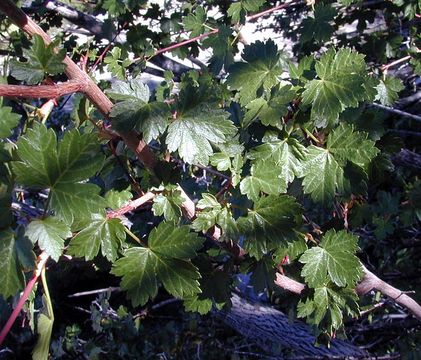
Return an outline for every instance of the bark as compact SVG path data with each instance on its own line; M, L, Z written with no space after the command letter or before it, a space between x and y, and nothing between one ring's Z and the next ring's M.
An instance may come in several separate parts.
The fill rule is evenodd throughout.
M61 96L78 92L84 92L86 89L86 84L82 82L75 80L71 80L64 83L59 84L47 85L29 86L23 85L6 85L0 84L0 96L9 97L32 98L45 98L49 99L61 97Z
M311 332L308 326L301 322L297 321L291 321L286 315L272 307L249 302L234 294L231 299L232 303L232 308L228 311L218 311L215 315L241 334L255 343L269 354L279 355L282 359L280 352L283 354L293 355L291 357L302 356L314 359L318 358L335 357L346 358L344 357L363 358L369 357L367 352L345 341L339 340L333 340L330 348L323 346L315 346L315 337Z
M364 277L357 286L355 290L358 295L360 296L364 295L373 289L381 292L383 295L388 297L396 303L402 306L415 316L419 320L421 321L421 306L404 292L396 288L382 280L371 272L363 265ZM305 290L305 285L299 282L289 278L287 276L277 273L276 277L275 284L284 289L300 295Z
M66 66L65 72L69 79L84 84L84 93L94 105L104 116L108 118L113 105L111 101L92 80L87 73L81 70L67 55L63 61ZM49 44L51 41L50 37L33 21L20 9L16 6L12 0L0 0L0 10L12 21L25 32L30 35L38 34L43 38L45 43ZM147 168L152 170L156 164L156 159L153 153L144 141L138 138L138 134L133 132L119 134L125 143L134 153L138 158Z
M402 149L399 153L392 157L392 160L394 164L411 168L421 171L421 155L407 149Z

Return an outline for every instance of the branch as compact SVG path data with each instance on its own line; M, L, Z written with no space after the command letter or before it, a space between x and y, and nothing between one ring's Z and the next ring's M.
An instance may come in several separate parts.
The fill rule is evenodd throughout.
M0 96L7 97L37 98L56 98L60 97L64 95L71 94L77 92L85 92L86 87L85 83L78 80L71 80L66 82L58 84L48 85L29 86L23 85L6 85L0 84Z
M78 81L84 85L84 93L91 102L104 116L108 118L114 103L110 100L93 81L86 72L82 71L67 55L63 61L66 66L65 72L70 80ZM41 36L46 44L52 43L50 37L33 21L20 9L16 6L12 0L0 0L0 11L2 12L21 29L31 36L37 34ZM138 134L135 132L120 134L129 149L133 151L137 157L148 169L152 171L156 163L155 156L144 141L138 138Z
M417 319L421 321L421 307L418 303L403 292L382 280L372 273L363 265L364 276L360 283L357 285L356 290L357 294L361 296L364 295L373 289L379 291L384 295L392 299L396 303L402 306L412 313ZM299 295L304 291L305 285L299 282L289 278L287 276L277 273L276 276L275 284L284 289Z

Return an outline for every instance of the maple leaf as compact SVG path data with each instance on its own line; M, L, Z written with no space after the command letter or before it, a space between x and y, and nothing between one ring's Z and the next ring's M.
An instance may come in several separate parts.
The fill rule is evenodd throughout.
M1 118L0 127L0 138L5 138L11 135L12 133L13 128L14 128L18 125L20 117L22 117L20 115L12 112L12 107L2 106L2 99L0 96L0 120Z
M362 268L358 258L354 255L358 247L358 238L352 234L342 231L329 230L323 237L320 246L314 247L308 250L301 256L299 261L305 264L302 270L302 275L305 279L307 284L313 288L324 286L329 280L337 285L343 287L355 285L362 275Z
M173 224L165 222L161 222L158 226L150 232L148 243L149 248L157 254L166 257L181 259L186 259L194 257L196 255L196 251L202 246L203 238L199 238L197 233L192 233L188 226L183 226L175 227Z
M285 85L271 96L268 101L262 98L257 98L246 105L247 111L244 117L243 123L243 127L248 127L256 118L260 119L261 123L266 126L271 126L279 128L282 128L282 117L287 114L289 104L296 96L296 92L292 89L290 85Z
M149 298L156 295L158 286L158 280L160 280L168 292L178 297L192 296L200 292L199 284L200 274L197 269L188 259L196 255L196 250L202 246L203 239L199 238L196 233L191 233L188 226L175 227L172 223L161 222L150 234L148 243L149 248L138 247L127 250L124 255L113 264L112 273L122 277L121 287L128 291L128 295L134 306L145 304Z
M301 33L300 42L305 43L310 42L318 42L318 43L330 40L334 30L333 26L330 23L338 13L331 5L317 4L314 9L314 13L313 17L308 17L303 20L301 24L301 28L300 33Z
M360 101L365 100L368 96L365 86L366 78L366 66L363 55L357 53L348 48L340 49L337 53L332 47L316 62L315 67L318 78L310 81L306 84L302 97L304 105L308 104L312 104L311 115L312 119L318 127L323 127L336 121L340 113L347 107L357 107Z
M240 184L240 190L242 194L246 194L251 200L258 201L261 192L271 195L276 195L286 191L287 184L280 181L280 169L274 162L266 161L260 161L253 164L250 171L251 175L243 179Z
M404 89L404 85L403 85L401 80L397 78L388 76L378 82L380 83L376 87L377 93L374 100L378 100L382 104L388 106L392 106L396 101L399 98L398 93Z
M305 194L310 194L312 199L323 204L328 204L334 197L336 190L342 191L344 179L343 174L343 170L330 152L326 149L325 149L312 145L307 148L307 154L302 163L302 168L303 186Z
M256 98L258 91L263 90L268 91L279 83L279 78L282 72L280 64L280 55L277 46L271 39L265 43L258 41L245 47L242 56L243 62L234 63L229 69L229 74L226 83L231 89L239 91L239 100L242 105L246 105Z
M118 80L113 83L111 88L106 91L109 96L115 100L119 101L112 108L110 115L113 119L113 126L116 130L126 132L135 129L143 133L144 141L149 142L156 138L165 131L168 124L169 113L169 109L167 104L160 102L154 102L148 103L150 98L150 92L148 86L142 82L141 78L135 78L128 82L118 81Z
M169 151L173 152L177 151L182 159L186 162L193 164L198 163L202 165L207 165L209 161L209 156L213 154L212 145L215 145L224 143L233 137L236 131L234 124L228 119L229 114L223 110L212 107L208 104L201 104L186 111L178 116L168 127L168 134L166 138L166 142Z
M201 292L199 285L200 274L195 266L190 262L183 260L175 259L171 258L159 257L157 261L157 274L167 291L174 296L182 298L194 295Z
M26 234L31 241L35 244L37 242L39 247L49 255L53 259L57 262L61 255L64 247L64 240L72 236L70 228L67 224L54 217L48 217L44 219L32 220L26 228Z
M126 237L124 226L119 219L108 219L104 213L103 214L93 213L90 217L83 226L79 226L82 230L73 237L69 244L68 253L80 257L85 257L86 260L92 260L98 255L100 248L102 255L112 262L117 258L119 249L124 241Z
M213 195L206 193L202 193L202 199L197 203L196 208L198 210L196 214L196 218L192 224L192 228L198 231L205 231L209 230L212 226L216 225L220 226L222 230L224 235L229 235L233 233L236 229L235 220L233 219L231 211L227 207L223 207Z
M218 75L222 69L226 70L232 65L234 61L232 39L232 29L224 25L218 28L219 30L216 35L207 37L203 42L203 46L208 48L212 48L213 54L209 60L209 64L208 66L211 70L213 74Z
M295 177L302 177L303 167L302 163L307 153L306 148L296 139L290 136L283 139L279 139L276 137L267 137L265 143L254 148L247 156L254 161L275 162L274 167L278 167L280 172L278 177L281 184L282 192L286 191L287 185L293 181Z
M261 198L255 202L253 210L249 210L247 217L240 217L237 221L240 234L245 236L245 248L251 255L259 259L266 253L290 239L296 237L295 230L301 223L302 208L296 203L294 198L286 195L280 196L269 195Z
M57 42L53 42L47 45L44 42L41 36L37 34L34 34L32 40L32 45L30 49L25 49L24 54L27 59L27 62L21 62L14 59L11 62L11 75L19 80L25 81L30 85L36 84L43 80L45 75L54 75L62 73L66 66L62 63L66 55L66 50L62 49L56 52Z
M200 288L202 292L193 296L184 298L184 306L187 311L197 312L202 315L206 314L214 307L217 309L222 309L226 304L230 304L232 278L229 272L220 269L219 267L215 268L210 260L210 258L204 255L200 255L195 261L195 263L198 267L201 275L200 284Z
M181 206L184 200L180 192L176 190L170 193L162 194L157 195L153 200L154 203L152 207L153 212L156 216L160 216L164 215L164 218L168 221L178 221L182 214L181 210Z
M151 298L157 295L158 287L156 272L157 256L149 249L140 247L136 247L127 250L122 258L118 259L113 265L111 273L122 278L120 285L122 289L126 290L128 298L129 298L134 306L144 305L150 297Z
M22 270L20 269L16 245L16 240L14 234L11 230L2 230L0 233L0 255L2 260L0 263L0 271L2 275L2 280L0 283L0 294L5 298L15 295L24 285L24 276Z
M353 126L343 123L336 128L329 136L327 142L327 148L330 153L334 154L335 158L350 161L359 166L364 167L370 163L370 161L376 157L379 151L375 146L374 141L367 139L368 133L355 131Z
M52 129L48 129L42 124L35 123L33 129L28 130L27 134L19 138L17 145L18 161L13 162L12 166L17 182L32 188L42 189L49 188L51 193L51 208L70 225L74 218L74 213L82 216L96 211L100 208L105 206L104 200L98 195L99 189L96 185L76 183L85 180L94 175L103 166L104 156L100 153L100 149L95 135L87 133L81 135L78 130L67 131L58 147L56 136Z
M232 18L232 23L238 23L236 22L245 23L245 19L247 12L253 12L258 11L265 2L264 0L240 0L240 1L232 3L228 9L227 14Z
M131 192L129 190L125 190L119 191L114 189L110 189L105 195L106 206L111 209L117 209L125 205L131 200L133 196Z
M197 36L201 34L205 31L205 25L207 17L206 14L205 9L201 6L197 6L194 11L194 13L191 13L186 16L183 20L183 24L186 31L190 31L190 37L192 38Z

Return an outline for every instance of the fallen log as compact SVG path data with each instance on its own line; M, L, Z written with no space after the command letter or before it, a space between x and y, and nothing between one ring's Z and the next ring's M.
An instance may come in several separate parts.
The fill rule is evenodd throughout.
M252 303L235 294L231 297L232 305L231 309L226 311L217 311L213 314L226 324L257 345L268 354L273 355L280 359L287 357L303 357L311 359L324 358L356 358L360 359L370 357L367 352L346 341L334 339L330 347L315 345L316 339L307 325L300 321L293 321L286 315L270 306L266 306L259 303Z

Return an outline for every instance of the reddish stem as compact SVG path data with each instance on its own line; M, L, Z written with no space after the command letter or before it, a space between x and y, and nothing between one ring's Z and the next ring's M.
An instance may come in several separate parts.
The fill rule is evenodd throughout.
M49 256L44 252L40 254L38 264L36 269L31 279L27 284L23 293L19 301L8 320L0 334L0 347L8 334L16 319L20 313L25 303L33 289L41 274L42 270L46 263L49 258Z
M183 46L194 42L199 41L204 38L208 37L219 32L219 29L214 29L208 33L202 34L193 38L174 44L164 48L160 49L155 52L154 56L173 50Z
M289 6L297 4L297 2L293 1L291 2L285 3L274 7L263 11L259 13L252 15L246 17L246 21L253 21L260 17L264 16L276 11L289 7Z

